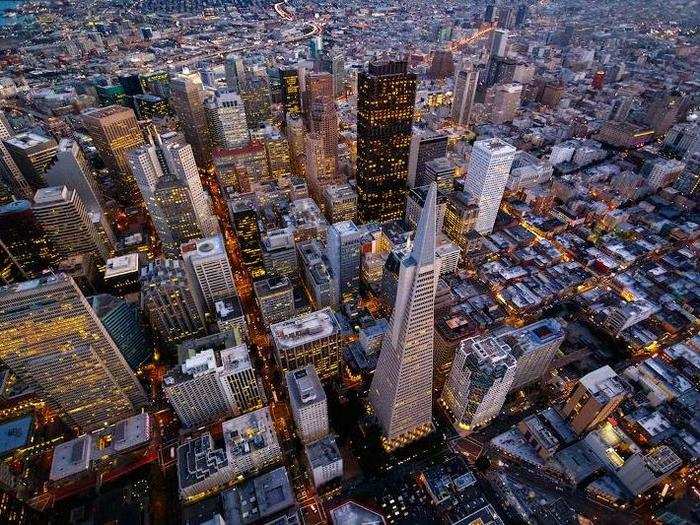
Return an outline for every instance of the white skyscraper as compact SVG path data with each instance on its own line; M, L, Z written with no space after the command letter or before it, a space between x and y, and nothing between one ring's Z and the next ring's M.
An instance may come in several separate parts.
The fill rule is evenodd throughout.
M474 228L478 232L482 234L489 234L493 229L503 194L509 175L510 169L516 153L516 148L502 140L497 138L474 142L464 188L476 199L479 209Z
M243 102L239 94L233 91L216 91L205 103L205 107L212 134L213 145L222 148L237 148L245 146L250 139Z
M477 336L463 341L456 353L449 376L442 393L441 402L445 407L453 425L458 432L463 435L484 426L500 413L516 373L516 361L509 346L502 339L486 336Z
M509 30L501 28L497 28L492 32L491 39L491 43L490 52L492 57L506 57L506 52L509 34Z
M313 365L307 365L306 367L287 372L286 379L293 416L302 443L309 444L326 436L329 432L327 401L326 395Z
M185 207L193 212L196 218L196 226L203 236L208 237L218 233L218 224L209 204L208 198L203 189L191 147L183 142L182 135L171 133L164 136L155 135L155 143L131 150L127 154L127 160L143 197L147 209L159 238L164 247L164 252L173 257L177 256L179 251L179 239L182 235L173 230L172 218L169 219L157 197L156 190L161 179L171 178L186 186L182 191L189 193L190 209L189 204Z
M35 194L33 209L37 219L62 257L67 257L80 254L97 254L104 262L109 256L109 250L100 237L83 203L75 189L69 190L65 185L39 189Z
M385 448L390 451L423 436L432 430L432 385L433 363L434 311L435 292L440 269L435 259L436 185L432 183L421 215L411 253L401 261L395 302L388 331L385 336L370 392L370 401L383 430Z
M219 233L218 221L212 211L208 196L204 191L191 145L187 144L182 134L171 133L162 137L162 149L169 172L181 181L187 184L198 223L204 236L210 236Z
M338 295L335 302L339 303L343 296L357 292L359 284L359 271L361 260L362 231L351 221L344 221L333 224L328 228L327 241L327 255L335 282L334 290Z
M216 300L226 298L236 294L232 271L225 248L223 238L219 235L190 242L182 245L181 250L186 270L190 275L190 281L198 283L204 302L209 310L213 311Z
M458 72L455 78L455 84L452 108L452 117L455 122L468 127L473 105L479 76L479 71L473 67L473 65L466 63Z

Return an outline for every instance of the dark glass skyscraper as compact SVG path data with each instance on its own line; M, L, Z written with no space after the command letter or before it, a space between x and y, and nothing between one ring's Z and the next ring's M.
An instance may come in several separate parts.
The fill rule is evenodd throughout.
M50 267L53 260L49 243L43 230L37 221L29 201L19 200L0 206L0 284L19 282L38 277L42 272Z
M402 61L393 61L385 63L370 64L367 70L358 74L357 162L358 211L362 222L375 221L382 222L402 218L404 210L406 197L409 155L416 91L416 75L407 72L407 63Z

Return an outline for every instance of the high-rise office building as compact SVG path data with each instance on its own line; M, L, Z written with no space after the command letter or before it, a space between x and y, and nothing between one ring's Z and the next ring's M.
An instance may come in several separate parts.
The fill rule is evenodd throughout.
M500 413L516 373L516 362L508 345L502 339L486 336L477 336L462 341L455 355L449 377L444 387L440 400L447 412L449 418L456 430L462 435L483 427Z
M346 221L355 221L357 214L357 194L349 184L333 185L324 188L325 214L328 222L331 223Z
M508 178L511 166L517 149L501 139L494 138L475 142L472 149L465 185L466 190L470 192L477 202L479 209L474 228L479 234L490 234L493 228Z
M103 242L76 190L70 190L64 186L43 188L37 191L34 197L33 209L36 218L60 257L64 258L80 254L97 254L104 263L109 256L110 250Z
M331 273L335 282L334 289L338 295L335 302L340 303L341 298L348 298L359 293L361 254L363 232L351 221L346 221L333 224L328 228L327 241L327 257L330 263Z
M329 434L328 412L326 395L316 372L312 365L286 372L286 380L292 413L299 437L303 444L309 444L324 437Z
M140 317L138 306L121 298L108 294L101 294L87 298L88 302L131 368L135 370L149 359L152 354L152 350L147 339Z
M285 136L276 128L268 127L264 133L264 140L269 172L269 177L277 182L279 186L286 187L292 174L291 155L289 144Z
M434 183L430 187L416 233L411 253L400 262L396 299L390 321L389 330L385 336L370 391L370 402L383 430L384 445L387 450L393 450L425 435L432 430L432 389L433 367L434 303L439 271L435 257L435 237L437 187Z
M184 182L169 174L158 179L153 192L153 200L155 207L160 216L156 221L154 217L154 225L161 241L162 253L168 257L177 257L180 244L203 237L202 230L198 223L189 189Z
M410 189L407 197L406 212L405 220L411 229L416 229L427 200L430 185L417 187ZM439 190L436 199L436 232L438 235L442 232L446 208L446 196Z
M495 86L495 90L493 96L493 103L491 104L490 119L494 124L500 124L512 122L520 105L522 93L522 85L518 84L503 84Z
M562 417L569 423L576 434L580 435L593 428L606 419L613 413L624 399L627 393L626 386L610 366L606 365L591 372L581 377L566 403L561 411Z
M162 136L162 142L160 146L168 172L186 185L189 192L197 222L204 236L216 235L219 231L218 221L212 212L210 200L203 188L192 146L186 143L184 135L176 133L169 133Z
M176 343L202 334L205 329L204 325L203 306L193 291L193 285L181 265L180 260L158 259L141 270L141 307L147 314L152 325L163 341L168 344Z
M491 56L495 56L502 57L506 56L507 44L508 44L509 30L501 28L496 28L491 32L490 39L490 52Z
M201 169L207 168L211 161L211 142L204 104L205 95L202 81L199 72L184 71L175 75L170 82L171 96L170 100L183 130L187 143L191 145L197 165Z
M251 203L244 199L239 199L229 202L229 211L231 216L233 228L236 235L243 263L255 281L265 277L265 271L262 258L262 251L260 241L260 231L257 218L257 214Z
M259 409L264 405L265 399L261 384L256 375L245 344L230 346L233 342L232 334L225 332L188 341L179 348L180 363L169 371L164 378L164 393L182 422L189 427L199 426L220 419Z
M280 69L282 100L285 118L288 116L296 117L301 115L301 91L299 77L299 72L295 69Z
M196 282L201 293L203 300L209 311L214 311L214 303L219 299L223 299L236 294L236 289L231 268L225 248L224 239L218 235L211 237L192 241L181 246L181 251L186 271L190 274L190 282Z
M183 142L182 136L177 134L169 134L162 137L156 135L154 144L134 149L128 153L127 158L162 246L163 251L167 256L176 257L179 253L180 244L199 237L212 235L218 232L218 225L216 219L211 212L210 204L201 183L191 147Z
M327 73L309 74L306 80L305 103L305 114L309 131L305 139L305 148L307 163L306 172L310 193L319 205L323 205L323 191L328 185L340 182L337 175L338 151L338 122L337 109L333 92L333 85L332 76Z
M87 110L82 115L83 122L102 160L113 177L111 191L121 204L133 206L138 203L133 200L139 191L129 167L126 157L127 152L144 144L144 140L134 113L131 109L116 105L106 107Z
M473 106L479 78L479 70L475 69L473 65L469 64L465 64L458 72L455 79L455 86L452 107L452 119L458 124L465 126L469 126Z
M246 67L243 59L240 55L234 54L230 54L226 56L224 64L226 85L227 85L228 89L239 92L246 83L246 76L247 78Z
M454 73L454 63L451 51L447 50L437 50L433 52L432 59L428 75L431 79L443 79L452 76Z
M65 274L53 274L42 278L13 285L0 289L0 360L12 370L24 383L34 388L39 395L56 414L70 424L88 430L117 421L133 414L147 402L146 394L106 330L73 280Z
M47 186L65 186L72 190L76 190L79 196L89 213L103 215L103 211L100 201L99 189L95 180L93 171L76 140L65 138L59 142L55 162L44 175Z
M269 277L265 279L257 281L254 285L254 289L256 301L260 309L264 324L267 326L294 317L295 312L294 301L293 287L288 277Z
M2 111L0 111L0 181L5 181L16 197L29 199L33 194L33 189L20 170L20 169L5 146L4 141L12 137L14 132Z
M258 129L270 116L270 89L267 78L257 75L248 75L245 86L241 88L240 94L244 104L248 128L252 130Z
M275 358L278 366L285 372L309 365L313 365L320 379L324 381L338 375L343 349L343 340L344 336L341 332L341 326L333 311L329 307L321 310L305 314L274 324L270 326L275 352Z
M233 91L217 91L204 102L212 137L212 146L220 148L238 148L246 145L250 139L243 101L239 94Z
M292 228L288 227L272 230L268 230L262 239L262 255L265 268L266 274L272 277L288 277L292 279L296 278L299 272L295 242Z
M54 162L58 146L55 140L35 133L26 132L15 135L3 140L4 146L9 153L25 179L35 190L46 185L46 181L44 175L50 165Z
M409 157L408 188L424 185L425 166L427 162L435 159L444 157L447 153L448 138L446 134L437 133L424 129L414 128L410 146Z
M515 390L534 383L544 376L565 336L564 330L559 322L555 319L547 318L504 335L502 339L509 345L512 354L516 361L516 370L511 389Z
M416 90L416 76L408 71L406 62L397 61L379 64L370 63L367 70L358 74L357 155L357 175L358 207L361 222L377 221L382 222L402 218L405 203L409 156Z
M448 194L453 191L456 169L453 163L446 157L439 157L426 163L423 178L416 183L416 187L423 187L435 182L439 191Z
M33 279L37 277L44 271L49 269L55 261L55 254L51 243L37 219L29 201L19 200L0 206L0 283L7 284Z

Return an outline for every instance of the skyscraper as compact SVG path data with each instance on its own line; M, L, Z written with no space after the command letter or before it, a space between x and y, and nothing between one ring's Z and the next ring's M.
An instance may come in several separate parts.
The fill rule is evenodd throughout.
M65 186L71 189L75 189L86 208L92 214L103 214L99 198L99 190L90 164L83 154L77 141L65 137L59 143L55 162L44 175L48 186Z
M319 205L323 205L323 191L328 185L340 182L337 177L338 135L338 120L337 109L333 92L333 77L328 73L312 73L306 78L305 105L305 115L309 132L305 139L305 148L307 160L307 167L306 171L310 193Z
M414 128L410 146L409 157L408 186L410 188L426 184L424 182L425 169L426 163L437 158L445 157L447 153L448 138L446 134L436 133L426 129Z
M463 435L485 425L499 414L510 390L516 371L516 362L508 345L501 338L487 337L474 337L463 340L455 355L449 377L444 387L440 400L445 407L449 418L457 431Z
M91 220L85 207L76 190L69 190L65 185L39 189L35 194L33 209L37 220L53 245L58 255L64 258L80 254L97 254L104 263L110 255L110 249L104 244Z
M152 325L163 341L169 344L176 343L204 333L203 306L193 291L193 284L183 269L179 260L160 259L141 269L141 306L148 316Z
M522 92L522 85L518 84L504 84L495 86L495 91L492 105L490 115L491 122L495 124L500 124L512 122L516 115L516 112L520 104Z
M71 277L65 274L55 274L0 289L0 359L26 384L33 387L56 414L70 424L89 430L133 415L148 400L143 389L122 355Z
M214 304L217 299L223 299L236 294L232 271L225 248L224 241L221 235L197 240L182 245L181 250L186 269L190 275L190 280L197 283L205 304L210 311L214 311Z
M218 232L218 223L211 210L207 195L204 192L191 148L179 134L167 134L162 137L156 134L154 143L131 151L126 155L165 255L172 257L178 257L181 243L204 236L212 235Z
M260 231L257 218L257 213L251 204L245 199L238 199L229 203L229 209L234 230L235 231L243 264L249 271L255 280L265 277L265 271L262 256L262 250L260 240Z
M35 190L46 185L44 174L55 158L58 146L55 140L35 133L27 132L14 135L4 140L4 146L27 181Z
M370 391L370 402L383 430L384 446L389 451L422 437L432 430L432 389L433 367L434 303L439 270L435 257L435 236L437 186L432 183L421 215L410 255L400 262L397 293L388 331L385 336Z
M186 70L175 75L171 81L171 102L181 125L187 142L192 147L197 166L203 169L207 168L211 161L211 139L209 135L206 114L204 106L204 91L200 73Z
M370 63L367 70L358 74L357 157L357 176L358 206L361 222L377 221L382 222L402 218L405 203L409 155L416 91L416 75L408 72L406 62L396 61L378 64Z
M479 71L470 64L467 64L458 71L455 81L455 86L452 107L452 117L455 122L464 126L468 126L470 121L471 114L479 78Z
M131 368L135 370L151 356L152 350L146 337L140 318L138 306L121 298L108 294L101 294L87 298L90 305Z
M36 278L44 271L50 268L54 260L53 248L43 229L37 220L30 202L25 200L19 200L0 206L0 284L7 284Z
M299 72L295 69L282 69L280 72L282 92L282 100L285 118L289 116L295 117L301 115L301 95L299 79Z
M134 205L139 203L138 188L127 162L126 155L129 150L142 146L144 141L134 113L131 109L115 105L102 108L97 108L85 111L82 116L84 124L101 158L113 177L112 194L122 205Z
M300 440L306 445L325 437L329 433L328 412L326 395L313 365L306 366L286 373L286 380L292 413Z
M246 67L242 57L234 54L227 55L224 63L226 84L229 90L239 91L246 82Z
M479 209L474 229L481 234L487 234L492 231L515 154L516 148L498 138L474 142L472 150L466 180L465 187L477 201Z
M495 56L502 57L506 56L506 50L508 41L509 33L507 29L498 28L491 31L490 42L490 52L491 56Z
M32 189L7 149L3 141L8 139L14 135L12 128L2 112L0 110L0 181L4 180L18 198L31 198L33 193Z
M238 93L231 91L217 91L214 95L208 98L205 103L206 112L212 135L212 146L220 148L237 148L245 146L250 140L243 101Z
M338 295L335 302L339 304L341 299L359 293L359 284L361 257L361 250L363 234L359 228L350 220L333 224L328 228L327 241L327 255L335 282L334 290Z

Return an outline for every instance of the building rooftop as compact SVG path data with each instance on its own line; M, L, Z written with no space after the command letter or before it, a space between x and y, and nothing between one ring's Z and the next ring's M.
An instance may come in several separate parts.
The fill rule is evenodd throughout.
M16 449L24 446L28 443L30 438L33 424L33 418L30 414L19 418L0 423L0 458L6 454L10 453Z
M69 191L66 186L54 186L52 187L41 188L34 194L34 200L35 204L46 204L68 200Z
M275 345L279 348L293 348L307 344L320 339L330 337L336 334L340 331L340 326L333 312L329 307L324 309L299 316L293 319L271 325L270 328Z
M382 515L352 501L349 501L329 511L333 525L385 525L386 521Z
M306 446L306 453L310 464L312 468L322 467L323 466L332 464L342 460L339 450L334 437L332 435L328 435Z
M320 381L313 365L310 365L303 368L287 372L286 379L290 395L290 400L293 407L297 407L315 403L326 400L326 396Z
M257 410L226 421L222 423L222 429L225 441L226 454L232 464L237 457L246 456L254 451L267 448L277 439L273 426L273 421L268 407L264 407Z
M226 523L232 525L246 525L259 522L259 520L273 518L276 514L296 505L296 502L287 471L285 467L280 467L246 482L241 485L222 494Z
M11 137L4 140L4 142L18 149L28 149L33 148L42 144L56 142L52 139L35 133L27 132L19 133Z
M54 450L50 474L50 481L57 481L88 470L92 461L100 460L107 457L120 454L149 443L151 436L151 425L149 413L141 413L89 434L84 434L74 439L58 445Z
M218 300L214 304L218 321L226 322L225 321L237 319L243 316L243 312L241 304L237 295L234 295Z
M228 467L228 461L226 453L223 449L215 449L212 437L208 432L193 439L188 441L179 447L177 451L178 474L179 488L183 489L205 480L224 468Z
M603 404L608 400L625 393L625 388L618 376L608 364L591 372L580 378L580 383L595 397Z
M183 257L187 257L197 259L202 259L213 256L219 256L226 253L223 238L219 235L191 241L186 243L181 246L181 250Z
M104 278L108 279L134 273L138 273L139 269L139 257L138 253L133 253L125 255L114 257L107 260Z

